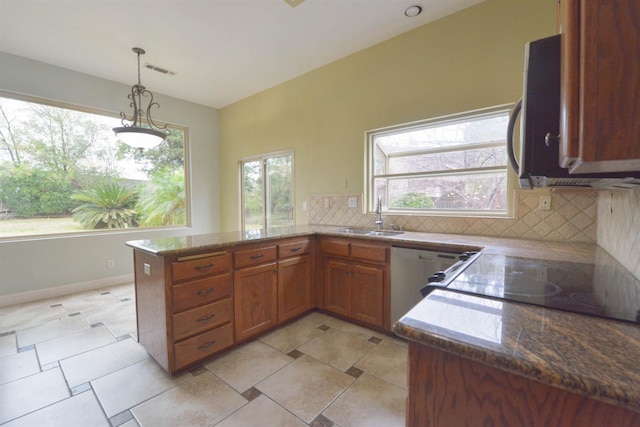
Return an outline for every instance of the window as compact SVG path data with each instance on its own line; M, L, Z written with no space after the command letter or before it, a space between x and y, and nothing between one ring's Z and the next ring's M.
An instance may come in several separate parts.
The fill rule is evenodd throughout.
M241 207L243 232L247 234L256 233L263 229L294 225L293 182L293 152L288 152L269 154L240 162L241 174Z
M504 107L457 115L373 131L367 133L368 182L367 186L369 209L373 211L379 197L384 208L395 214L436 214L477 216L509 214L507 157L506 148L506 133L509 110Z
M185 151L186 129L171 127L169 138L156 148L141 152L117 141L111 128L121 125L120 119L49 104L31 99L27 101L0 97L0 238L9 238L112 229L124 229L161 226L178 226L187 224L187 207L185 173Z

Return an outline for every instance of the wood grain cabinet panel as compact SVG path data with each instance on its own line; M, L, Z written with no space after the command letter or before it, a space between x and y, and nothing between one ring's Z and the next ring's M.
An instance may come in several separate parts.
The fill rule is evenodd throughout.
M277 250L276 246L266 246L257 248L239 251L235 252L234 257L234 265L236 269L257 265L276 260L277 254Z
M356 319L369 324L383 327L383 303L384 281L384 267L376 266L352 265L352 272L351 295L351 315Z
M640 40L638 33L640 29L640 3L636 0L561 0L560 15L560 28L562 36L561 152L560 165L568 167L571 173L579 173L640 171L640 121L637 116L640 109Z
M228 348L234 344L232 255L225 252L210 254L196 254L177 257L156 257L135 249L134 257L136 280L136 295L139 341L156 361L171 374L184 370L203 359Z
M363 243L355 240L351 241L344 239L320 240L320 252L323 256L324 309L339 315L365 323L369 325L380 327L390 330L390 301L389 244Z
M233 321L233 305L231 297L221 301L193 309L174 315L173 326L174 340L179 341L185 338L222 325Z
M278 321L281 323L304 313L312 309L312 262L309 255L290 258L287 258L278 262Z
M176 282L207 276L223 273L231 271L231 254L220 254L222 255L201 257L189 260L172 262L172 280Z
M234 300L236 341L242 341L247 339L276 326L278 321L277 290L277 264L272 262L263 265L236 270L234 284L235 291Z
M172 311L176 313L222 299L231 298L233 293L233 281L231 273L219 275L192 281L177 285L171 286L172 304Z
M234 335L233 324L229 323L222 326L180 342L175 345L175 360L176 370L182 369L213 355L234 345Z
M640 414L629 410L554 387L431 347L410 341L409 346L409 369L408 376L409 394L407 402L407 426L434 427L467 426L535 426L554 427L577 426L605 426L628 427L640 425Z
M330 311L343 316L351 316L351 266L346 262L329 259L325 264L325 308Z
M302 240L280 244L278 246L278 257L279 259L295 256L299 256L304 255L309 253L311 248L311 244L309 239Z

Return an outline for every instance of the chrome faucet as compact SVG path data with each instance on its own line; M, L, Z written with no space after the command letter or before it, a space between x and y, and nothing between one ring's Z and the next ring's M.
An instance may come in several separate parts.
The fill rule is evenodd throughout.
M376 206L375 212L377 215L377 219L373 222L376 224L377 230L378 231L382 231L383 226L382 211L382 198L378 197L377 205Z

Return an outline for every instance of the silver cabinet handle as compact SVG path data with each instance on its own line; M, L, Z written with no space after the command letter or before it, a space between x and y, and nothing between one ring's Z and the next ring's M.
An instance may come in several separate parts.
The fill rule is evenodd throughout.
M550 133L547 133L545 136L545 144L547 147L551 147L550 146L551 141L559 141L561 137L561 135L553 136L552 137Z

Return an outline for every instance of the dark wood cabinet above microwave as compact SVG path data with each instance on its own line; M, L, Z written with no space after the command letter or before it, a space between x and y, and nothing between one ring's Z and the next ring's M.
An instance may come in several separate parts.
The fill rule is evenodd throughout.
M640 171L640 2L636 0L559 0L559 30L562 36L561 120L560 127L561 140L560 153L560 165L577 174L590 173Z

